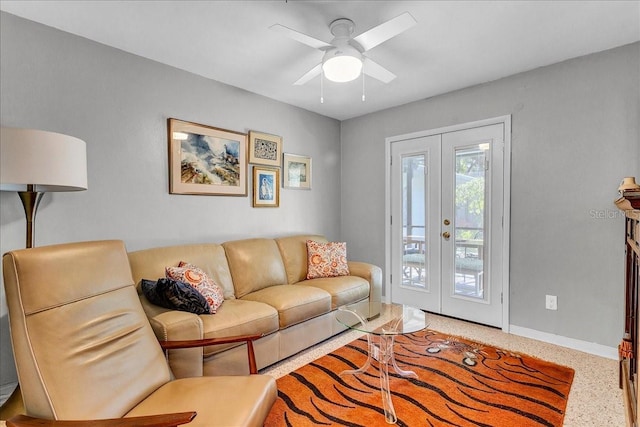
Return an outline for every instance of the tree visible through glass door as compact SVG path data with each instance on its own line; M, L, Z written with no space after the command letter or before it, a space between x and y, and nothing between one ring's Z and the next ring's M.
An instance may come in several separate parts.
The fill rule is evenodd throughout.
M483 299L484 293L483 283L485 268L485 201L486 197L485 184L488 167L486 152L489 148L489 144L479 144L471 147L460 148L455 150L455 228L454 232L455 240L455 294L469 297Z

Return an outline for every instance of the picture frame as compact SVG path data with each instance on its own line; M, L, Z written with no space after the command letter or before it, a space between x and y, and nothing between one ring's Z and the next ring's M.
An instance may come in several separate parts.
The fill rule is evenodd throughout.
M169 194L210 195L235 196L247 196L247 135L242 133L181 120L169 118L167 126L168 131L169 173Z
M293 189L303 189L310 190L311 188L312 174L312 159L308 156L285 153L283 155L283 184L284 188Z
M280 169L260 166L253 166L253 190L252 207L279 207L279 197Z
M282 150L282 137L255 131L249 131L249 163L254 164L259 164L268 166L279 167Z

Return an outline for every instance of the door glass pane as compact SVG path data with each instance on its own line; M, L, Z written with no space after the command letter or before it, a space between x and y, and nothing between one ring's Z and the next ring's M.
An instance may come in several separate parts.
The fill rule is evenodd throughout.
M425 243L426 229L425 225L426 215L426 176L425 172L426 156L422 154L402 156L402 194L403 212L402 216L403 242L402 265L402 279L403 286L415 287L428 290L429 286L427 278L427 259L428 249Z
M485 299L484 282L486 278L485 258L485 250L487 246L485 228L485 215L486 197L485 184L487 176L487 166L488 144L480 144L470 147L455 149L456 174L455 181L455 281L454 294L463 296L481 299Z

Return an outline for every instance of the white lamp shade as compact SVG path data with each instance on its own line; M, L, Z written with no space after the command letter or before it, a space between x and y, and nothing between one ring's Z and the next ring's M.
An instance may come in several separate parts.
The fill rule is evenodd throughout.
M25 191L28 184L36 185L36 191L43 192L78 191L87 189L87 172L86 145L84 141L74 137L46 131L3 127L0 131L0 191Z
M339 48L330 50L325 53L322 66L324 76L329 80L336 82L348 82L354 80L360 75L363 66L362 55L356 49L351 46L342 46Z

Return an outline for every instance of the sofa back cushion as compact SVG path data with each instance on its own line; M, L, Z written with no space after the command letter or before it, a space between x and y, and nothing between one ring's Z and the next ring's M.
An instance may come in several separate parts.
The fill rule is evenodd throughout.
M147 249L128 253L132 274L136 285L143 279L156 280L165 276L165 268L178 266L181 261L197 266L223 290L224 299L235 299L233 284L224 249L220 244L189 244Z
M298 235L275 239L277 244L286 270L287 278L289 285L306 279L308 267L307 248L306 240L311 240L323 243L327 243L327 239L323 236L319 235Z
M287 277L282 259L276 242L272 239L256 238L257 239L236 240L223 243L231 273L236 297L241 298L250 293L270 286L287 284Z

